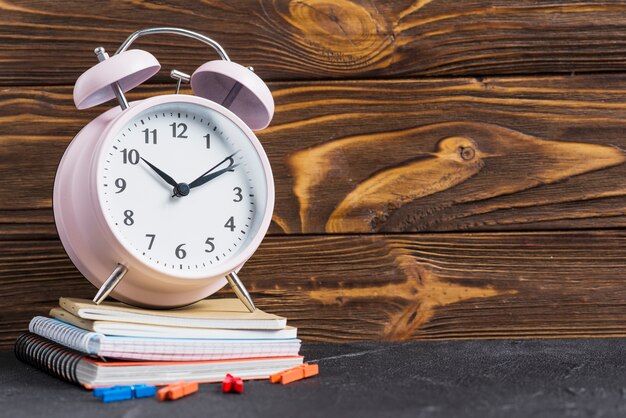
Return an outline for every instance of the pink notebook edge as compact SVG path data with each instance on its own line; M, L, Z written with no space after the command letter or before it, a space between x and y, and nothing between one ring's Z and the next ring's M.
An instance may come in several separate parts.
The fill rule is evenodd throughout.
M301 355L295 356L258 357L232 359L210 360L175 361L113 361L115 362L100 361L95 358L87 356L82 359L99 367L112 367L135 366L156 366L169 365L192 364L202 364L223 363L246 362L265 360L274 360L297 359L295 358L303 359L305 357Z

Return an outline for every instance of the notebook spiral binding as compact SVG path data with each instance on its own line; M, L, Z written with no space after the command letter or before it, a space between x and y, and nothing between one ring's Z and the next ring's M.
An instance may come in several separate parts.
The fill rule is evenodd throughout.
M14 352L17 358L23 362L31 365L49 374L75 384L80 384L76 374L77 366L81 359L87 356L86 355L67 348L32 333L27 333L19 336L14 347Z
M51 321L47 317L37 316L29 323L29 331L39 335L44 335L51 340L58 343L73 349L94 354L96 349L94 346L100 335L96 333L86 333L81 329L65 323L57 321Z

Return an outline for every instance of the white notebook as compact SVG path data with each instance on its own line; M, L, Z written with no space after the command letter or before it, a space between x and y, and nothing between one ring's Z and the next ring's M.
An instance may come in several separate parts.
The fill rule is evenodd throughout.
M89 354L105 357L127 360L178 361L217 360L228 359L273 357L298 355L301 342L297 339L275 339L271 340L251 339L231 340L213 339L141 338L109 336L95 332L90 332L53 318L37 316L32 319L29 325L29 330L33 333L73 349Z
M297 338L297 328L289 326L279 330L254 330L183 327L179 327L108 321L94 320L80 318L63 309L57 307L50 310L50 316L83 329L111 336L141 337L154 338L184 338L207 339L290 339Z
M77 364L76 373L78 381L87 387L140 384L164 384L181 381L214 382L221 382L227 373L246 379L268 379L271 374L302 364L303 358L299 356L294 357L279 357L248 359L169 363L165 362L155 363L151 362L133 363L101 363L84 359Z

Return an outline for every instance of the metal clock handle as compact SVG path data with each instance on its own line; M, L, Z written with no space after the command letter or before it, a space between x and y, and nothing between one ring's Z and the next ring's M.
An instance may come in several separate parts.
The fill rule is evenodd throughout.
M219 43L212 39L206 36L196 32L180 28L170 27L157 27L153 28L148 28L137 31L130 35L121 45L115 53L118 54L127 50L134 41L143 36L161 34L172 34L179 35L195 39L212 47L218 54L222 60L230 61L230 59L225 51Z
M139 30L130 35L120 46L115 53L116 55L126 51L137 39L144 36L162 34L173 34L195 39L211 47L215 50L222 60L231 61L226 52L218 42L206 36L196 32L180 28L170 27L156 27ZM125 111L128 107L128 102L118 82L111 85L120 106ZM177 94L182 81L189 82L190 76L177 70L173 70L170 76L178 80L176 92ZM103 47L97 47L94 51L100 63L110 57ZM236 95L241 87L240 83L236 83L227 97ZM236 93L232 94L235 89Z
M133 33L123 42L115 53L116 55L125 51L131 46L134 41L141 37L150 35L167 34L179 35L197 40L211 47L215 50L222 60L231 61L228 55L222 46L215 40L199 33L185 29L173 27L156 27L139 30ZM236 81L221 104L228 109L240 91L243 85ZM170 73L171 77L177 81L176 93L179 92L180 86L183 81L188 83L191 76L175 69ZM253 67L247 67L250 71L254 71ZM117 91L114 86L117 97ZM118 95L118 100L121 101ZM123 110L126 107L122 106Z

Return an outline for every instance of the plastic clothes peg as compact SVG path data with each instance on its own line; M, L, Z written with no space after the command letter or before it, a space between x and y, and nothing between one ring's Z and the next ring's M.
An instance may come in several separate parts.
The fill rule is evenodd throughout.
M270 376L270 383L276 383L287 384L296 381L316 375L319 373L319 368L318 364L314 364L304 363L304 364L288 369L282 371L274 374Z
M157 394L157 398L162 401L165 400L175 400L185 396L187 396L198 391L198 382L177 382L164 387L158 390Z
M232 376L231 374L227 374L224 379L222 383L222 389L223 393L242 393L244 388L243 379L239 377Z
M102 388L98 388L94 390L94 396L101 399L105 403L121 401L125 400L129 400L133 398L133 394L132 390L130 386L112 386L114 387Z

